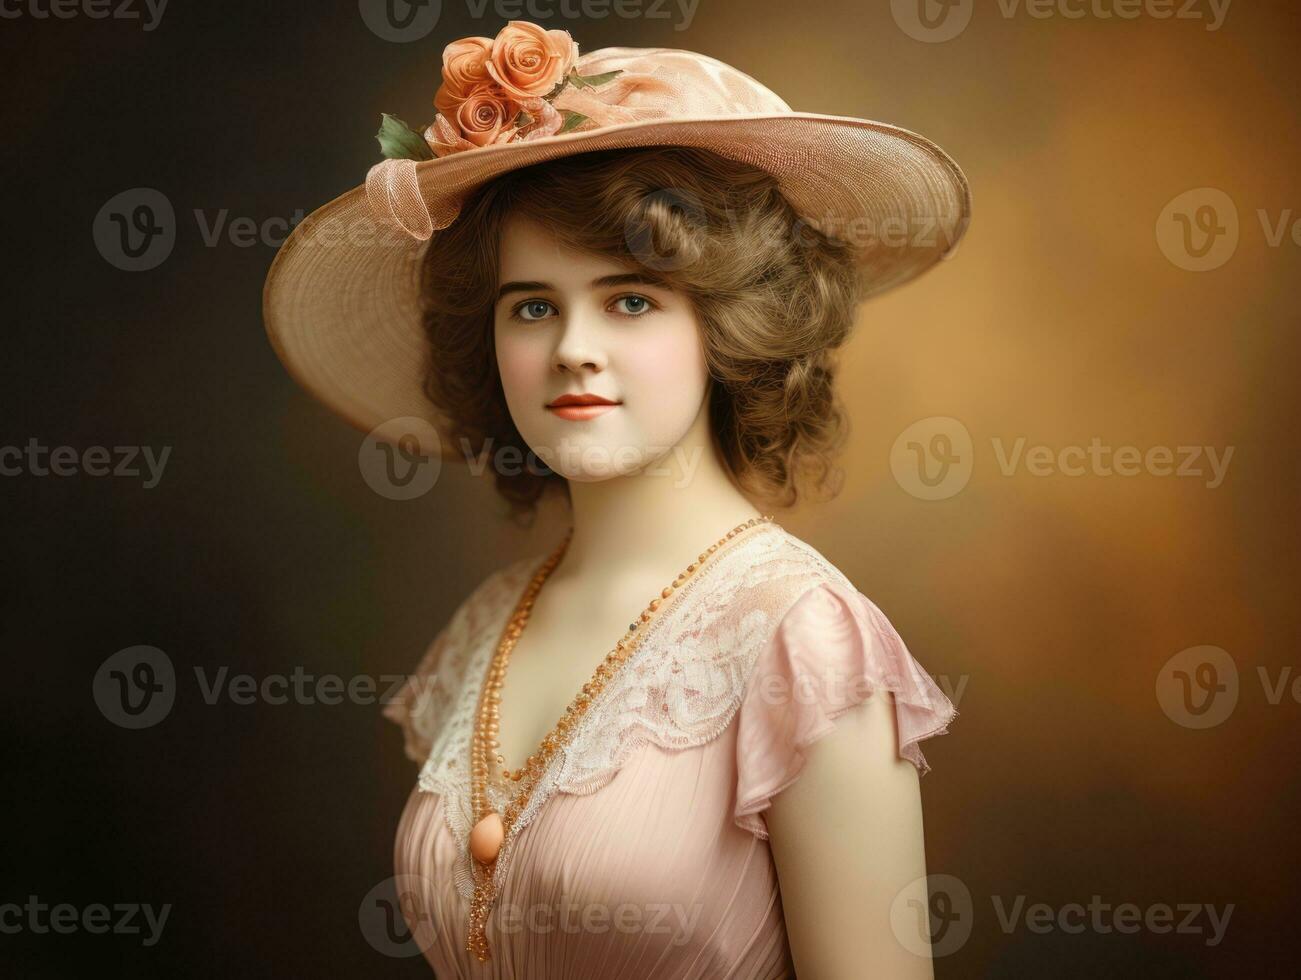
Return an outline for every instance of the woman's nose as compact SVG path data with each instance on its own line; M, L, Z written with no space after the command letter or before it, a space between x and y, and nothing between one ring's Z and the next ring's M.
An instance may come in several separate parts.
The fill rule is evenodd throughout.
M598 371L606 369L607 359L600 327L594 322L596 314L585 311L572 311L561 316L561 329L553 357L553 364L559 370L579 372L585 369Z

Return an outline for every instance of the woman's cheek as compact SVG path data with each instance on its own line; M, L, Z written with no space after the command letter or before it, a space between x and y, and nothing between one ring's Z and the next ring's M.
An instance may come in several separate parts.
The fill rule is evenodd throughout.
M508 340L503 343L501 334L498 334L498 369L509 407L515 412L527 414L527 407L535 402L540 406L543 399L541 390L546 381L545 356L541 351L532 349L532 345Z
M707 379L707 367L694 328L690 331L679 329L661 336L652 342L628 352L628 363L634 366L635 385L627 384L629 400L635 395L637 405L648 410L638 413L638 422L650 435L674 441L681 436L696 418L704 395Z

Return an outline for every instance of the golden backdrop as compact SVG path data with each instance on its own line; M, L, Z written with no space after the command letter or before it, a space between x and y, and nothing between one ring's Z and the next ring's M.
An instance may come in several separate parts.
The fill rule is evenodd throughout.
M1296 869L1296 731L1297 533L1293 461L1301 227L1296 113L1298 10L1282 4L1130 3L1120 0L954 3L949 17L970 19L951 40L928 41L906 3L702 3L685 30L648 20L565 23L586 50L612 44L680 46L717 56L765 82L797 109L880 119L929 135L961 163L973 187L973 222L956 254L916 282L865 305L840 369L853 428L839 497L779 513L779 520L825 554L882 607L961 712L949 735L927 745L933 769L923 781L932 889L955 932L969 916L970 937L936 946L936 976L1234 976L1281 955ZM457 554L515 555L554 541L559 514L526 535L500 523L495 502L467 475L445 473L441 506L473 518L430 518ZM1236 678L1236 705L1224 691L1206 715L1205 663L1219 663L1211 687ZM393 103L429 88L424 72L393 79ZM1049 925L1034 927L1024 910L1046 904ZM1085 928L1073 933L1071 902L1084 906Z

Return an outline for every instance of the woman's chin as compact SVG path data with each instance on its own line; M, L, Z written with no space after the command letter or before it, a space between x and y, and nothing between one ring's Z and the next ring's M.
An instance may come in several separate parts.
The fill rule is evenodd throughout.
M656 455L644 446L600 438L594 434L566 434L544 447L532 442L533 452L552 470L568 480L579 482L597 482L632 475L642 470L653 461Z

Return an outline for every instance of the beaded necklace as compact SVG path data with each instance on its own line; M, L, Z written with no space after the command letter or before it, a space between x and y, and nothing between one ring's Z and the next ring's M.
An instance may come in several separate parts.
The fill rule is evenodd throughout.
M709 547L652 600L598 666L538 748L516 772L501 768L502 778L520 785L519 793L509 801L500 814L487 803L487 785L491 758L502 768L506 763L499 750L500 693L512 651L529 618L538 592L564 556L574 533L571 525L563 541L536 572L515 607L488 668L480 695L471 748L471 806L476 822L468 839L477 879L470 905L466 951L474 953L481 962L490 959L485 930L487 918L495 899L494 866L506 836L526 806L549 761L568 742L584 712L636 649L644 628L664 602L691 577L724 543L753 526L774 520L771 514L742 522Z

